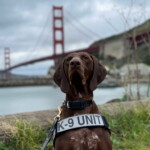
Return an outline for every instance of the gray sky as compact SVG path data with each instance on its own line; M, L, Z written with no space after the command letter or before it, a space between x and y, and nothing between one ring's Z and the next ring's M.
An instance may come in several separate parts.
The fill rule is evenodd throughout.
M53 51L52 44L52 6L63 6L64 8L65 37L65 50L67 51L88 47L92 43L97 40L107 37L111 35L120 33L141 23L150 18L150 0L85 0L0 0L0 69L4 69L4 47L10 47L11 51L11 65L12 65L35 58L43 56L51 55ZM47 62L38 63L34 65L30 65L13 70L14 73L25 74L30 74L39 75L46 74L48 67L52 64L52 61L45 61ZM128 24L124 22L127 18Z

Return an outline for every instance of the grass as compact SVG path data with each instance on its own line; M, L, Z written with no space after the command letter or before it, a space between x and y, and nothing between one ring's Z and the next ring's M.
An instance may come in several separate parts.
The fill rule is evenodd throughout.
M126 111L121 108L120 109L119 113L114 115L115 114L104 114L106 115L108 119L110 124L110 128L112 129L112 136L111 136L113 143L113 149L116 150L149 150L150 148L150 141L149 143L150 137L150 133L149 135L150 127L150 109L146 106L142 106L139 108L134 108L130 110Z
M0 142L0 150L39 150L41 147L46 137L46 129L45 131L40 127L36 125L31 124L24 120L16 120L15 126L16 130L15 131L12 135L11 139L7 142ZM48 147L48 148L52 147L52 146L51 142Z
M103 109L103 113L106 117L107 118L109 123L112 130L112 134L111 137L113 144L113 150L149 150L150 148L150 133L149 135L150 127L150 109L146 106L141 105L140 107L133 108L129 110L128 111L122 108L123 107L118 108L118 113L109 113ZM39 126L31 124L25 121L21 121L17 120L15 124L16 129L11 138L8 142L0 142L0 150L39 150L43 143L46 137L46 130L43 131ZM52 144L51 142L48 146L47 150L52 150Z

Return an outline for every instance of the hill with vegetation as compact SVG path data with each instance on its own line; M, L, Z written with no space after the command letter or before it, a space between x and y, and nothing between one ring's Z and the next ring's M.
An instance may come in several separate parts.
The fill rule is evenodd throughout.
M141 24L136 26L136 27L133 28L128 30L129 31L125 31L125 32L110 36L111 37L107 37L103 39L101 39L91 44L90 47L92 46L96 46L101 43L106 41L120 38L124 36L124 35L131 36L132 36L134 31L136 31L136 34L140 34L145 32L150 31L150 19L148 19L148 20Z
M111 56L104 57L105 52L102 52L100 56L99 57L100 60L103 60L104 63L109 66L109 64L112 64L117 67L117 68L122 66L123 64L128 62L129 63L135 63L136 60L139 63L144 63L148 65L150 65L150 43L147 41L144 42L138 46L137 52L138 58L139 59L135 60L135 52L133 47L130 48L130 52L127 56L125 52L125 56L120 59L116 59L115 57ZM137 36L138 35L142 33L149 32L149 38L150 36L150 19L143 23L129 30L119 34L115 35L113 35L109 37L102 39L99 40L90 45L91 47L94 46L103 45L105 43L109 43L109 41L115 40L124 39L124 37L132 37L134 32Z

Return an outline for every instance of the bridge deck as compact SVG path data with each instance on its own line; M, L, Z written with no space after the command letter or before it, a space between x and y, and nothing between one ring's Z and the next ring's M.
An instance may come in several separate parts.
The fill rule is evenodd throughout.
M54 59L60 58L65 56L69 54L70 53L72 52L66 52L62 54L53 55L39 58L24 62L20 63L16 65L12 66L9 68L3 71L9 71L16 68L30 64L32 64L38 62L49 60ZM87 52L91 53L99 51L99 47L97 46L95 47L91 47L87 49L83 49L72 51L73 52L83 52L81 51L86 52Z

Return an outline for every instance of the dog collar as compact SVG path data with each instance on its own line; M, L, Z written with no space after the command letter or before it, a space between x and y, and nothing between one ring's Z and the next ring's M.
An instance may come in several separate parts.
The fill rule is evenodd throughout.
M77 110L81 110L85 108L86 107L91 106L89 105L93 104L93 100L90 100L86 101L84 100L80 101L82 100L77 100L69 101L67 100L63 102L63 106L64 106L70 109Z

